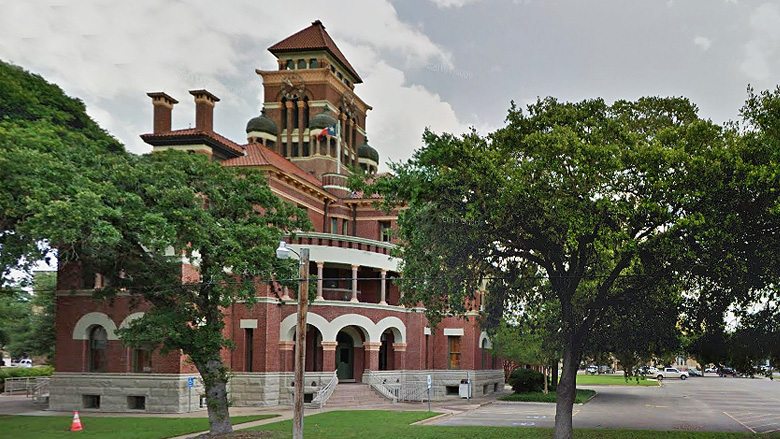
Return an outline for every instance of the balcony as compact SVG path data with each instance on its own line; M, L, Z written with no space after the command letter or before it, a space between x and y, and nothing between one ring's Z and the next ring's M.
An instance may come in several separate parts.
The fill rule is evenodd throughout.
M295 238L290 238L289 244L306 247L309 246L323 246L343 248L366 251L390 256L392 250L397 246L388 242L384 242L380 241L352 236L313 232L295 234Z

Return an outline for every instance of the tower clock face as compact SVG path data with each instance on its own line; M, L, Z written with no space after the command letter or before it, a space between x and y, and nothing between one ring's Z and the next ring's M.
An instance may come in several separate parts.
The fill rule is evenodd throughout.
M282 80L281 89L282 96L289 100L295 99L302 98L305 90L305 84L302 77L298 74L294 73L288 75Z
M356 111L357 109L355 101L355 96L349 92L345 92L342 96L341 101L342 107L348 116L352 117L356 115Z

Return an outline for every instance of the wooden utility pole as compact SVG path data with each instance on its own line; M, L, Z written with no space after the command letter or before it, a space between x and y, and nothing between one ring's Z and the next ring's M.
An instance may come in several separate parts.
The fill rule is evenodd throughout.
M308 304L309 264L309 248L301 248L300 253L299 278L299 285L297 311L297 324L294 391L293 439L303 439L304 384L305 357L306 345L306 335L307 329L306 320Z

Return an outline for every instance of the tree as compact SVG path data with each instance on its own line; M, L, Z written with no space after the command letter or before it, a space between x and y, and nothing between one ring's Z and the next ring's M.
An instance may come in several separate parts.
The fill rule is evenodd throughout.
M258 290L274 276L278 279L297 279L296 264L275 259L275 249L284 233L310 227L305 212L273 195L260 171L223 167L203 155L174 151L142 156L130 155L86 115L83 104L65 96L59 88L16 67L0 64L0 172L4 177L0 185L0 259L5 277L14 268L27 269L33 261L55 252L60 264L78 263L85 271L103 274L108 285L94 291L99 298L128 294L153 306L143 316L118 333L125 343L138 347L159 347L164 352L180 349L191 358L205 385L211 433L231 432L226 390L227 372L219 354L233 345L223 336L223 309L238 300L253 303ZM182 257L191 262L195 270L182 270Z
M577 368L592 332L608 321L607 312L631 310L639 297L649 291L662 293L671 302L681 293L673 263L679 260L680 237L692 214L683 182L688 165L709 148L722 148L722 129L698 118L696 107L684 98L644 98L634 102L619 101L610 106L599 99L567 104L549 98L528 106L528 114L512 105L507 118L507 126L484 138L473 131L460 137L426 131L423 135L424 146L407 162L393 165L394 178L379 178L370 189L385 195L386 203L407 203L399 218L404 280L404 300L408 303L422 302L434 319L448 312L463 312L482 279L487 279L490 294L504 294L508 288L493 288L508 279L514 285L511 296L527 302L548 303L559 309L560 334L564 367L557 390L555 438L572 437L572 412Z

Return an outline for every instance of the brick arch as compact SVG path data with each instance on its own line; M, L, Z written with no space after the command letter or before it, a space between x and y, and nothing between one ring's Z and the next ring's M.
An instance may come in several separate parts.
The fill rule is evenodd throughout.
M115 324L108 315L98 312L92 312L82 316L75 325L72 337L75 340L89 340L89 328L96 325L102 326L107 331L107 340L119 340L115 333L117 328Z
M479 338L479 343L478 347L481 348L483 347L483 341L484 341L488 342L484 345L486 349L492 349L492 343L489 337L486 332L482 331Z
M352 326L358 329L362 333L363 337L366 342L379 342L380 340L381 332L376 333L376 325L368 317L356 314L346 314L338 317L331 321L328 335L333 337L325 339L325 335L323 332L323 341L336 341L337 334L343 329L348 326Z
M143 317L145 313L143 312L137 312L127 316L121 323L119 328L125 328L129 326L129 325L132 321L137 319Z
M280 324L280 341L293 341L297 325L297 313L294 313L282 320ZM323 341L328 341L332 339L326 338L327 330L330 324L328 322L325 318L315 313L309 312L307 314L307 325L310 325L318 329L322 335ZM332 340L336 340L334 335Z
M398 317L390 316L392 317L387 317L377 322L375 329L377 334L377 341L379 341L382 333L389 329L393 334L395 343L406 343L406 329L404 324Z

